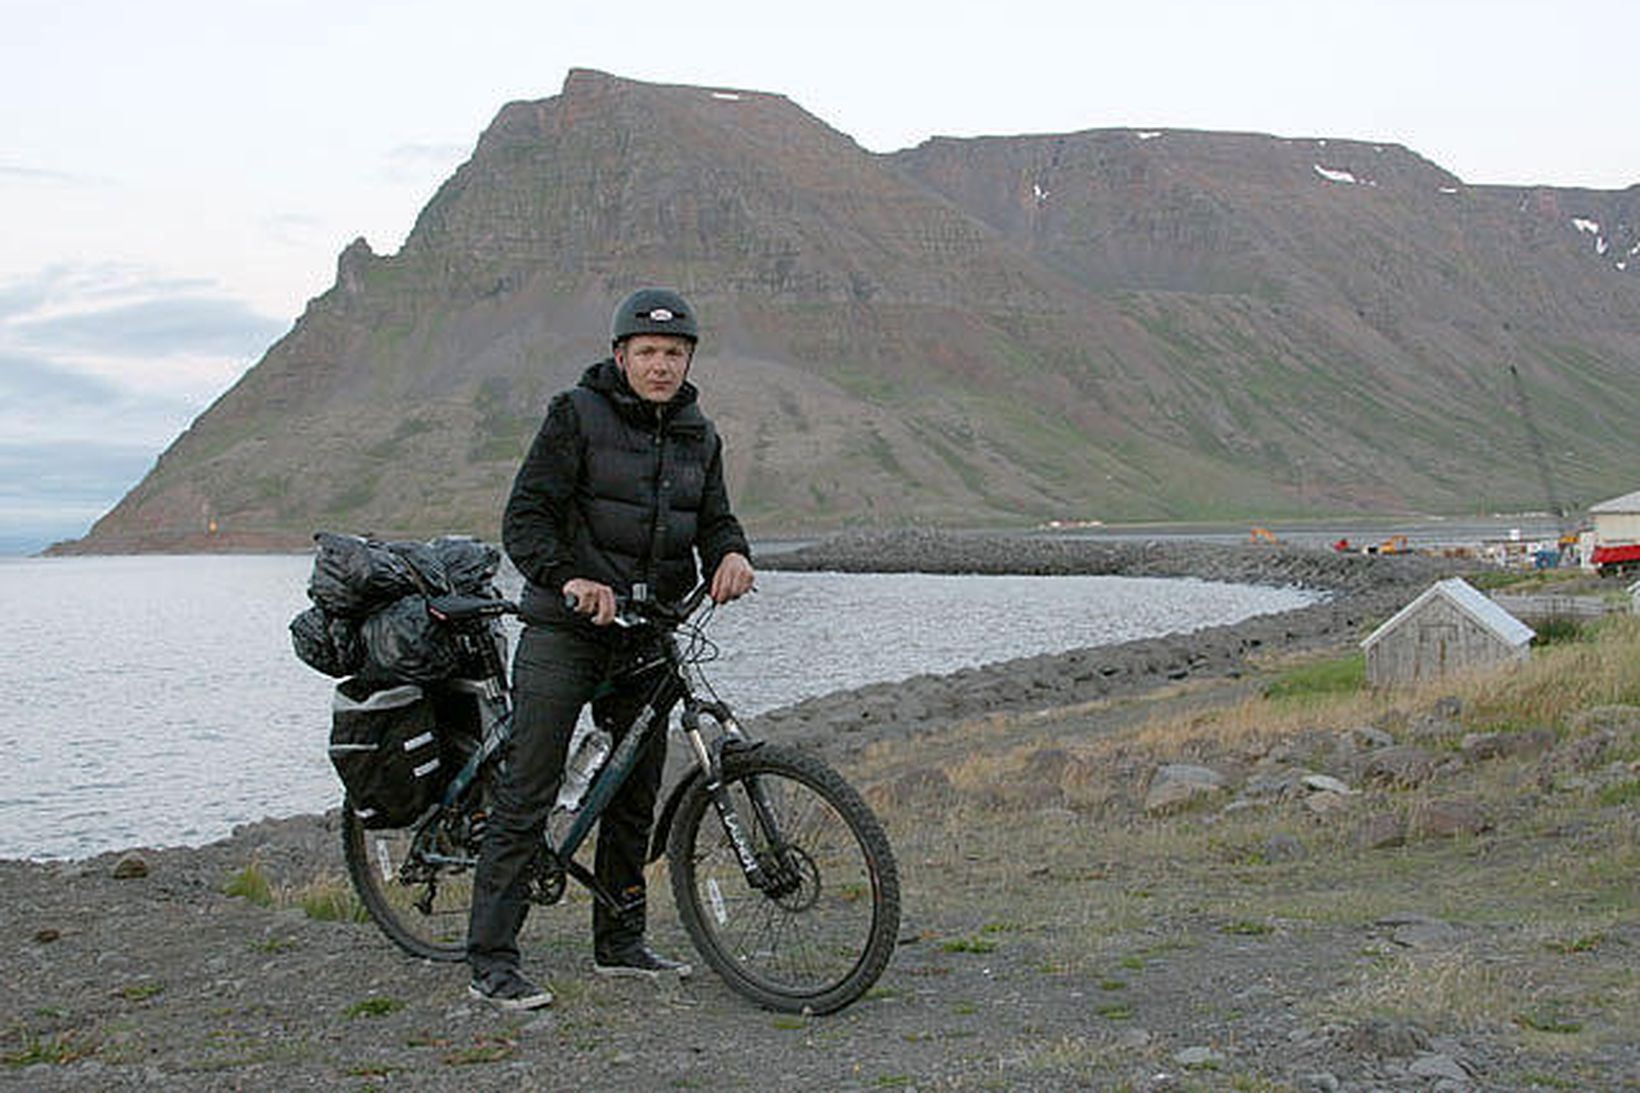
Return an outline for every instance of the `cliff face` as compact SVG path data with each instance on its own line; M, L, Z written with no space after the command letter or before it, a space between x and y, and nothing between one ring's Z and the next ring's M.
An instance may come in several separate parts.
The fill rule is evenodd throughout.
M696 301L708 330L694 375L730 444L731 489L752 527L769 530L866 522L1262 517L1318 511L1541 507L1545 501L1507 369L1520 374L1564 497L1588 500L1632 488L1640 408L1640 186L1620 193L1470 186L1401 147L1230 134L1115 131L932 142L888 156L870 154L778 94L650 85L577 70L554 99L505 106L466 162L427 205L399 255L375 256L361 239L341 254L336 282L242 380L194 423L75 550L191 549L299 544L317 526L418 536L451 529L493 535L511 477L550 395L606 350L607 313L618 296L645 282L675 285Z

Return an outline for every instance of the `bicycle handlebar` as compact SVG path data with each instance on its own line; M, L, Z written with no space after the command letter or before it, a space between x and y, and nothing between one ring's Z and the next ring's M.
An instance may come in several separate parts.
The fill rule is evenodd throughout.
M628 627L649 623L672 629L680 625L698 610L710 587L702 581L682 600L674 604L667 604L657 600L617 594L615 598L616 610L613 625ZM563 597L564 607L573 613L578 613L578 600L573 594L565 593Z

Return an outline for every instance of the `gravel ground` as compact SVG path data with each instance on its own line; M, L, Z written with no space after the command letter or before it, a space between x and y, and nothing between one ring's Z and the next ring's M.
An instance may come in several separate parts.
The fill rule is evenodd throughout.
M467 999L462 969L406 959L367 924L321 921L222 894L223 880L254 858L278 886L341 874L336 815L252 823L210 847L134 851L67 863L0 862L0 913L5 991L0 1007L0 1084L31 1089L561 1089L1046 1090L1069 1089L1439 1090L1640 1089L1640 1051L1595 1047L1576 1060L1524 1055L1505 1030L1455 1041L1394 1020L1332 1024L1316 1018L1314 1001L1354 974L1365 954L1421 920L1282 924L1273 938L1227 930L1200 878L1147 874L1157 905L1145 919L1100 942L1112 952L1143 953L1122 996L1133 1012L1113 1013L1107 971L1053 970L1057 951L1075 928L1059 892L1038 906L1031 886L964 901L963 884L993 884L998 863L917 850L900 858L907 906L901 946L877 990L843 1014L813 1020L770 1014L746 1003L706 972L685 983L608 983L591 976L584 908L537 910L544 931L525 960L560 995L554 1008L530 1017L503 1016ZM932 740L951 720L1010 710L1042 710L1193 685L1199 695L1233 694L1249 653L1342 645L1445 572L1432 560L1166 544L1119 546L911 532L846 538L764 561L785 568L1173 575L1312 586L1335 593L1321 606L1181 637L1042 657L833 696L761 717L753 729L818 749L849 771L867 742ZM1001 901L1028 927L990 951L937 944L979 930L976 907ZM656 943L677 953L687 949L668 907L656 907ZM1088 823L1063 810L1044 811L1042 823ZM1564 1076L1565 1084L1541 1084L1533 1074Z

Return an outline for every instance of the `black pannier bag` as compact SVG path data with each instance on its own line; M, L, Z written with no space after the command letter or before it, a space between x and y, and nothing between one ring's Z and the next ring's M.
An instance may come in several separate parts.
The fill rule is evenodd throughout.
M355 814L365 828L404 827L419 817L440 796L452 771L442 760L434 705L418 685L410 684L382 687L354 678L336 686L329 756L344 786Z

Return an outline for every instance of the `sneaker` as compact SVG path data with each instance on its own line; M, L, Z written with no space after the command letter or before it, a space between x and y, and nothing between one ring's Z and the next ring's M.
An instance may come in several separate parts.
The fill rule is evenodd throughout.
M674 975L681 979L688 978L693 974L691 965L671 959L657 953L641 941L617 952L595 956L594 973L605 976L643 978L654 980L663 974Z
M530 1010L549 1006L553 1001L552 993L531 983L514 969L499 969L472 978L469 989L469 996L488 1002L504 1010Z

